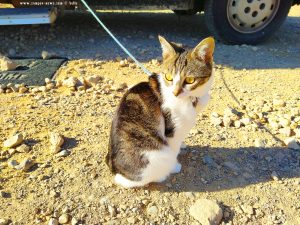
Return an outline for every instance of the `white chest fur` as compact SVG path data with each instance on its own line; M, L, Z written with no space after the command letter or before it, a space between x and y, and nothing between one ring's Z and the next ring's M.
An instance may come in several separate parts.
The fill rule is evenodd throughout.
M194 108L191 101L189 97L185 98L179 98L175 97L172 93L168 93L168 91L163 92L163 96L165 100L162 106L162 108L167 110L170 111L173 124L174 124L175 130L173 137L167 138L169 144L172 150L178 154L180 147L181 143L183 142L185 138L188 134L191 128L195 125L197 113L195 107Z

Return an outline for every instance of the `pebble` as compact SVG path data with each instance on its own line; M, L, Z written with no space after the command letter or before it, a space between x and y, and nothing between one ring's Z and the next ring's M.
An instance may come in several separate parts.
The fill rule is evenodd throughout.
M223 216L223 212L221 208L215 201L207 199L199 199L191 206L189 210L189 214L195 219L203 225L219 225Z
M233 121L230 117L225 117L224 115L223 119L223 123L225 127L230 127L232 125Z
M289 149L300 150L300 146L298 142L294 137L291 137L286 139L285 138L284 142L287 146Z
M153 205L154 206L147 207L147 214L154 217L157 216L158 212L158 210L157 206Z
M41 54L42 59L46 60L51 58L55 57L55 53L53 53L46 51L42 51Z
M271 176L271 178L275 181L279 181L279 177L277 173L275 172L277 171L272 171Z
M0 219L0 225L8 225L9 221L6 219Z
M13 168L14 169L18 164L19 163L15 160L11 160L7 162L7 164L9 168Z
M68 223L68 222L70 218L70 216L69 215L64 213L65 214L62 214L59 218L59 220L58 220L60 224L64 224Z
M129 217L128 219L127 217L127 222L131 224L135 224L137 221L138 220L134 217Z
M3 146L9 148L15 147L19 145L23 142L24 138L23 140L23 135L20 133L17 134L9 138L5 141L4 140Z
M24 144L21 145L16 148L17 153L18 152L23 153L28 153L30 151L30 147L28 145Z
M290 137L292 134L292 130L288 127L283 128L279 129L279 133L280 133L286 136L286 137Z
M28 88L24 87L20 87L18 91L20 93L24 93L28 91Z
M119 63L120 68L121 67L125 67L128 66L127 60L121 60Z
M52 153L58 153L61 149L62 144L63 146L64 140L64 139L62 135L58 133L54 132L50 133L50 139L51 149Z
M70 88L75 87L79 80L75 77L70 77L68 78L64 80L63 79L62 85Z
M65 157L69 155L71 153L67 150L63 150L59 152L58 155L60 157Z
M211 122L214 126L218 126L222 124L223 122L222 118L218 117L211 116L210 120Z
M29 170L35 163L34 160L31 159L31 158L27 158L23 160L19 165L15 166L15 169L25 171L25 172Z
M88 86L93 87L97 85L102 79L102 77L98 76L94 75L96 76L90 76L84 79L85 84Z
M57 219L55 218L50 218L48 225L58 225L59 223Z
M111 217L115 217L117 213L115 207L114 206L108 205L108 210Z
M252 121L251 118L246 117L241 119L240 118L240 122L246 126L252 123L250 122Z
M266 145L266 141L260 138L256 138L254 142L255 147L262 148L264 148Z
M74 216L71 221L71 225L77 225L78 221L79 222Z

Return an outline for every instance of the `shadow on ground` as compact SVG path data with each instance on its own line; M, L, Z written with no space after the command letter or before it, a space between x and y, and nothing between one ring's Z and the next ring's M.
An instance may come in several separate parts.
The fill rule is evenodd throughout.
M9 49L14 48L18 45L16 52L16 56L29 57L40 57L42 51L45 50L54 52L61 57L76 58L99 58L103 60L109 60L114 59L118 56L126 57L122 51L96 22L91 15L82 13L66 13L64 17L59 18L54 26L45 25L35 26L17 26L1 27L0 42L5 44L0 46L0 52L8 55ZM179 17L172 13L102 13L97 13L103 21L129 50L141 61L146 61L161 56L161 52L157 36L159 34L164 36L170 40L182 43L189 46L194 46L202 39L210 35L206 27L203 14L192 16ZM245 68L249 69L290 68L300 68L300 44L298 40L300 33L300 17L289 17L280 29L267 41L255 47L251 46L228 46L218 42L216 47L215 60L217 64L221 64L233 67L239 69Z
M274 170L280 179L293 178L300 178L300 151L283 148L241 148L237 149L215 148L199 146L190 146L179 155L179 160L182 164L182 169L181 173L169 177L167 181L161 184L151 184L148 189L157 189L161 191L188 192L208 192L225 190L243 187L254 184L263 183L272 180L271 174Z

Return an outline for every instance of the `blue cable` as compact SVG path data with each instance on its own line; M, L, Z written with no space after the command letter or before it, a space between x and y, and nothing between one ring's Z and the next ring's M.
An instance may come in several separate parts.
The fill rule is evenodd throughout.
M111 37L122 49L138 66L142 69L144 73L145 73L149 76L153 75L152 74L149 70L145 68L143 64L138 61L121 43L119 41L110 31L102 22L94 12L85 1L86 0L81 0L81 1L85 6L88 10L98 22L102 27Z

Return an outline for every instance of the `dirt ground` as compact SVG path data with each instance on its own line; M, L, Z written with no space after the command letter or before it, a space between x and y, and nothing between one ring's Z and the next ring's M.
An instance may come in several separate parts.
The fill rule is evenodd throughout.
M204 198L216 200L223 209L222 225L271 225L275 224L300 225L300 150L290 149L282 142L289 137L300 138L296 133L300 125L300 42L300 18L291 15L277 33L269 41L257 46L228 46L218 43L215 51L216 72L214 84L211 93L212 98L206 110L200 115L196 126L185 140L187 147L182 149L179 159L183 166L181 173L171 176L162 184L152 184L144 188L127 190L113 185L112 176L104 162L112 116L124 92L121 88L124 82L130 86L148 78L131 63L122 68L116 59L116 55L124 59L124 55L88 15L67 14L53 26L26 26L1 28L0 39L0 53L10 56L37 57L45 50L72 59L56 74L56 81L62 81L69 77L85 77L96 75L104 77L98 86L85 90L61 87L35 93L12 93L0 94L0 141L1 145L0 164L0 219L8 219L11 224L50 224L49 220L67 213L69 224L199 224L189 213L189 208L197 199ZM202 15L180 19L169 13L134 13L130 14L104 13L103 18L116 34L151 71L159 72L160 66L156 59L160 60L160 50L156 35L161 34L172 40L193 46L207 35ZM212 113L218 113L223 120L224 110L230 107L234 108L245 118L252 118L248 125L214 125L211 119ZM31 147L29 152L20 152L2 147L2 142L17 132L23 133L25 144ZM50 132L58 132L64 136L63 153L52 154L49 139ZM11 160L19 162L27 158L34 159L35 165L25 172L11 167ZM274 129L272 121L280 124L285 119L290 123Z

